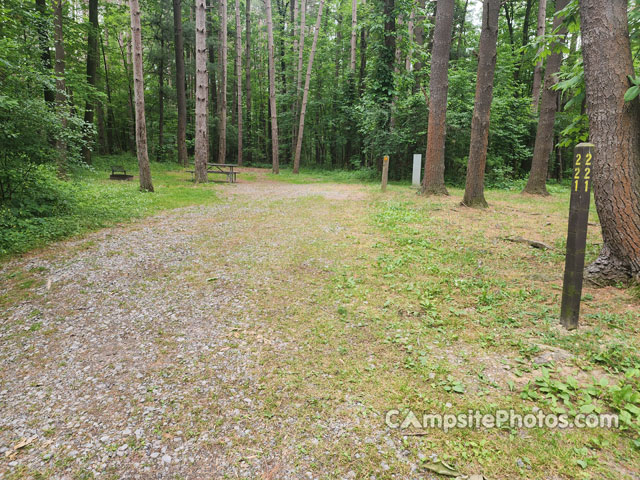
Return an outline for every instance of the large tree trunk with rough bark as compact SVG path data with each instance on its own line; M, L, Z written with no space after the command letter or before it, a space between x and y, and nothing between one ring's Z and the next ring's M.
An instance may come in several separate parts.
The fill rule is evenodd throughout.
M557 109L558 93L554 88L558 81L557 74L560 70L562 62L562 54L559 50L563 43L563 39L566 34L566 28L562 28L558 32L560 40L552 45L552 52L547 61L541 104L530 175L523 192L524 193L548 196L546 181L548 174L548 160L553 149L555 117ZM563 19L558 13L568 5L568 0L556 0L556 12L553 24L553 32L562 27Z
M302 101L300 115L297 139L294 162L293 169L293 173L297 174L299 172L300 158L303 138L306 110L313 62L317 46L318 37L321 23L322 12L324 4L324 0L321 0L318 9L318 14L316 22L312 46L308 62Z
M634 71L629 36L626 0L580 0L580 7L587 110L590 126L590 139L595 145L595 156L592 175L596 206L601 225L604 244L597 260L587 267L587 279L597 285L615 284L633 279L640 281L640 98L626 103L623 96L629 87L628 75L633 76Z
M63 19L62 0L53 0L54 29L55 65L54 69L56 80L55 102L58 115L63 128L66 128L67 122L67 107L65 80L65 58L63 36ZM58 163L57 168L59 176L65 176L66 144L59 135L56 141L56 147L58 151Z
M501 0L483 0L483 16L479 47L477 79L474 110L472 120L469 157L466 180L465 192L462 204L471 207L486 207L487 203L484 197L484 177L486 162L490 121L490 112L493 94L493 87L497 53L498 22Z
M537 112L539 103L542 78L543 60L541 59L535 64L532 91L532 112ZM539 0L538 17L537 22L537 32L536 34L538 39L542 38L545 34L546 26L546 10L547 0ZM540 55L542 48L538 52Z
M274 174L279 174L279 155L278 132L277 119L276 96L275 71L274 44L271 0L266 0L267 32L268 30L268 66L269 88L269 100L271 124L272 164L272 170Z
M243 165L243 136L242 87L242 37L240 15L240 7L239 0L235 0L235 7L236 33L236 75L237 97L237 104L238 148L238 154L237 161L238 165Z
M94 88L97 80L98 50L98 0L89 0L88 5L88 12L89 22L86 71L87 84ZM86 102L84 117L84 122L92 126L94 119L95 101L91 92ZM83 145L83 156L86 163L91 163L91 150L88 145L92 140L92 135L88 134L85 137L85 145Z
M225 163L226 157L226 137L227 115L227 93L228 71L227 67L228 47L227 37L228 33L227 24L227 0L220 0L220 15L221 19L220 34L220 71L221 75L220 82L219 125L219 140L218 163Z
M446 118L448 87L448 73L455 0L439 0L437 7L433 47L431 61L429 112L426 156L425 161L425 168L421 191L422 194L448 194L444 181L444 157L446 126Z
M130 0L130 8L132 39L132 55L134 84L136 144L139 169L139 181L141 191L154 191L152 182L148 155L147 140L143 75L142 39L141 30L141 14L138 0Z
M187 166L188 162L188 157L186 145L186 127L187 119L186 100L185 77L184 44L182 21L181 0L173 0L174 39L175 55L176 91L177 99L177 140L178 161L182 166Z
M247 161L251 162L252 158L253 142L252 135L253 131L252 114L252 103L251 80L251 17L250 13L251 9L251 4L250 0L246 0L245 10L246 24L245 26L246 30L246 62L245 66L246 84L246 119L248 147L247 156Z
M208 140L208 113L207 109L208 105L208 85L206 31L206 7L205 0L197 0L196 5L196 46L196 80L195 131L195 146L194 167L195 181L201 183L207 182Z

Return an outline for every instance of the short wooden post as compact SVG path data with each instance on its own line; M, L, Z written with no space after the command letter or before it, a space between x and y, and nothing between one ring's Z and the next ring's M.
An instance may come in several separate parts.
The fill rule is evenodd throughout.
M412 187L419 187L421 184L421 176L422 158L422 154L414 154L413 157Z
M589 143L582 143L576 146L574 154L574 167L572 176L570 206L563 289L560 320L562 325L569 330L578 328L581 297L582 293L583 277L590 197L594 157L594 145Z
M382 183L381 188L383 192L386 191L388 180L389 158L388 154L383 157L382 176Z

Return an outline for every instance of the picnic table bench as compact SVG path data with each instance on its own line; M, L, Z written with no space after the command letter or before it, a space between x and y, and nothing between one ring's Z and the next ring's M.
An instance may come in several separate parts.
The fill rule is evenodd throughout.
M236 164L212 163L207 163L207 173L216 174L222 174L226 175L229 183L236 183L237 175L238 171L233 170L239 166ZM195 176L195 170L187 170L187 172L192 174L192 181Z
M110 179L113 180L129 180L133 178L133 175L127 174L125 167L121 165L114 165L112 166L111 167L111 172Z

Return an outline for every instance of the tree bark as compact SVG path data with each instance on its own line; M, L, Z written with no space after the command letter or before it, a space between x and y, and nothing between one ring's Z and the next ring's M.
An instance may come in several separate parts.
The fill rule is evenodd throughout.
M203 183L207 182L208 141L208 113L207 109L208 105L208 85L206 31L206 11L205 0L197 0L196 5L196 53L196 95L195 118L195 144L194 175L196 183Z
M293 169L293 173L297 174L299 170L301 150L303 138L305 117L312 69L315 54L317 46L317 42L320 28L324 0L320 0L311 51L309 57L302 100L298 132Z
M268 54L269 86L269 98L271 125L272 147L272 170L274 174L279 174L279 156L278 133L277 119L276 98L275 71L274 46L273 27L271 0L266 0L267 32L268 30Z
M236 68L237 104L238 146L238 153L237 162L240 167L243 163L243 127L242 96L242 42L239 0L235 0L236 39Z
M541 59L535 64L532 91L532 110L535 114L538 110L542 78L543 60ZM536 34L539 42L540 40L545 35L546 25L546 10L547 0L539 0L537 31ZM539 56L543 48L542 47L537 51Z
M113 113L111 92L107 62L104 46L104 41L101 35L100 39L105 76L105 86L107 95L106 116L106 123L107 153L112 155L114 144L114 137L113 137L115 125L115 118ZM105 37L107 32L105 29Z
M459 29L457 43L456 53L456 57L458 60L461 56L462 44L462 40L464 35L465 29L465 25L468 7L469 0L466 0L464 6Z
M136 140L140 188L143 191L153 192L154 190L152 182L148 155L147 144L143 74L142 40L141 31L141 14L138 0L130 0L130 9L132 37L132 54L133 66L136 126Z
M482 27L479 44L478 67L474 111L472 119L470 146L464 198L461 204L470 207L486 207L487 203L484 197L484 177L486 162L490 121L490 112L493 94L493 86L497 55L498 20L501 0L483 0L483 16Z
M251 17L250 13L251 9L251 0L246 0L245 10L246 26L246 63L245 67L246 81L246 96L247 128L248 135L247 136L248 144L249 148L247 154L247 161L250 163L252 159L253 142L252 135L252 103L251 80Z
M159 112L158 125L158 148L156 154L156 161L163 161L164 151L163 147L164 141L164 71L165 67L164 58L165 53L164 46L164 39L161 31L160 46L160 56L158 68L158 108Z
M303 58L305 34L306 22L306 0L301 0L300 9L300 14L301 18L300 23L300 35L298 45L298 59L296 71L296 81L295 104L294 127L298 125L299 119L298 113L299 111L299 106L300 92L302 88L302 80ZM294 129L294 137L297 138L297 129Z
M363 27L361 28L360 45L360 61L359 72L358 87L358 91L361 96L364 91L366 72L366 62L367 58L366 54L367 50L367 31L363 24ZM366 0L362 0L363 6L366 2Z
M357 0L352 0L352 7L351 30L350 57L350 70L353 75L355 73L356 65L356 50L357 28Z
M408 72L412 71L413 63L412 59L413 49L411 46L414 40L414 34L415 12L415 5L411 10L409 19L407 27L408 41L410 46L405 59L405 70Z
M431 66L430 91L427 148L425 162L425 170L421 190L421 194L448 194L444 181L444 155L446 128L446 119L448 84L448 72L454 12L454 0L439 0L437 8Z
M630 279L640 280L640 100L637 98L630 102L624 102L624 95L629 86L628 75L634 76L634 71L629 36L626 0L580 0L580 7L587 110L590 126L590 139L595 145L595 158L593 162L593 185L597 210L601 225L604 245L596 261L587 267L587 280L597 285L607 285L626 282Z
M87 84L92 87L95 87L97 78L98 50L98 0L89 0L88 7L89 24L87 53L86 70ZM93 125L95 102L92 91L90 92L86 103L84 115L84 123ZM87 134L84 139L85 143L83 146L83 156L86 163L91 163L91 150L88 146L92 139L91 135Z
M187 121L186 100L185 77L184 44L182 21L181 0L173 0L174 39L175 57L176 88L177 102L177 140L178 162L185 167L188 165L188 157L186 145L186 125Z
M219 123L218 163L225 163L226 157L226 137L227 115L227 92L228 72L227 68L228 52L227 38L228 34L227 23L227 0L220 0L220 14L221 18L220 39L220 59L221 73L220 84Z
M50 75L52 67L51 56L49 42L49 33L48 24L49 12L46 4L46 0L36 0L36 9L38 13L38 23L37 27L39 39L40 54L43 69L46 75ZM49 105L53 105L55 101L55 90L46 85L45 85L43 94L45 100Z
M63 19L62 0L53 0L54 26L55 64L54 68L56 79L56 86L55 101L58 115L63 128L67 126L65 75L65 57L63 37ZM60 134L56 141L56 147L58 151L58 163L57 168L59 176L65 176L66 145Z
M541 195L549 195L546 188L546 181L548 174L548 165L549 157L553 149L554 129L558 98L558 93L554 88L558 81L556 74L560 71L562 60L562 54L559 50L563 44L563 40L566 33L566 28L562 28L563 18L558 13L568 5L568 0L556 0L556 12L553 24L553 31L559 35L560 39L551 46L552 52L548 58L545 72L544 87L542 94L542 100L535 142L530 176L522 193Z

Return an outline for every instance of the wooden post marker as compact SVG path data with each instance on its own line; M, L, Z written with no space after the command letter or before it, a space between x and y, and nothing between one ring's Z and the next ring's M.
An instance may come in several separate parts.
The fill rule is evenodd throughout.
M383 158L382 175L382 183L381 188L383 192L386 191L388 179L389 159L389 155L385 155Z
M590 197L591 183L594 159L594 145L590 143L581 143L575 147L573 176L571 186L571 194L564 277L561 310L561 324L570 331L578 327L583 278Z

